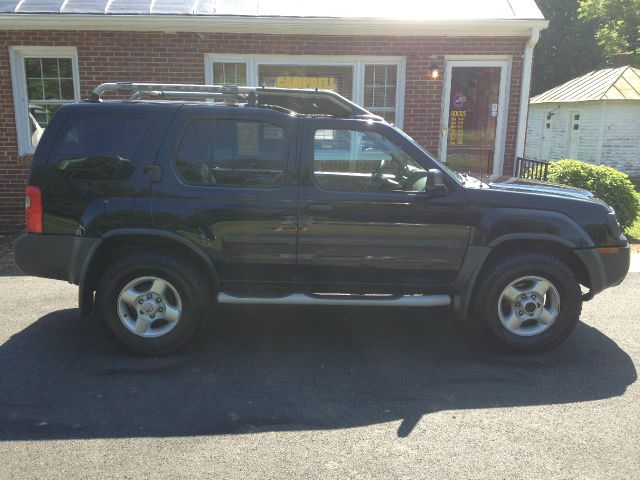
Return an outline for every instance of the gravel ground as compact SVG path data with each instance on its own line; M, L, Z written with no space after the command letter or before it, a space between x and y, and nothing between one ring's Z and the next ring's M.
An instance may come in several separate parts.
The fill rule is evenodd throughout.
M76 305L77 287L56 281L10 276L0 277L0 479L139 479L239 479L268 478L341 479L349 478L402 479L640 479L640 389L636 380L640 359L640 327L636 297L628 293L640 290L640 274L630 274L625 282L585 304L582 321L570 339L554 352L532 357L514 357L487 350L471 341L464 342L453 332L448 311L398 310L354 308L226 308L217 323L208 324L191 348L171 357L142 359L127 356L108 340L99 324L79 320Z
M0 234L0 276L15 275L21 275L15 264L14 260L13 243L18 235L16 234Z

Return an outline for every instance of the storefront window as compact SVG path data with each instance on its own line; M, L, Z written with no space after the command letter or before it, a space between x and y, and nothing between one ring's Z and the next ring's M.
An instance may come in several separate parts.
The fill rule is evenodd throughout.
M332 90L349 99L353 99L353 67L336 65L330 66L300 65L258 65L258 84L271 87L292 88L314 88Z
M215 62L213 65L213 83L217 85L247 85L246 63L237 63Z
M332 90L390 122L402 127L403 111L404 59L400 57L381 57L319 56L307 57L294 55L273 57L264 55L222 54L208 54L207 61L206 82L214 84L260 86L297 89L298 88ZM332 132L321 133L331 139Z
M45 129L56 111L65 104L79 101L79 85L77 67L77 55L74 47L10 47L10 65L16 82L12 83L16 114L18 145L18 151L20 155L33 153Z
M397 65L365 65L364 92L364 107L372 112L385 118L388 122L395 123L396 99L397 77Z

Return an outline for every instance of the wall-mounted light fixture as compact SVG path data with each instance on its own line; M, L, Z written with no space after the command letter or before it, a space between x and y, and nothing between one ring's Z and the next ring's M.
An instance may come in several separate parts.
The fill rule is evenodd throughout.
M440 76L439 66L437 60L438 57L435 55L431 55L429 58L430 61L428 67L428 76L433 80L438 80Z

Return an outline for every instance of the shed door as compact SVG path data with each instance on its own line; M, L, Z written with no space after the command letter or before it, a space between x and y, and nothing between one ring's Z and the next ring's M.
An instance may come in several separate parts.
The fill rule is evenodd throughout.
M574 159L578 159L578 152L580 136L580 125L581 111L572 111L569 116L568 135L567 145L566 152L566 158Z

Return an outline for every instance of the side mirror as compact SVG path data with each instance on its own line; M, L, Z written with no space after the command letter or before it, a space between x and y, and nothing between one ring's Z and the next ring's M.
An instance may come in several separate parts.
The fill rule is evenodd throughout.
M435 195L439 196L443 195L447 195L449 191L443 179L443 174L441 170L437 169L429 169L427 173L427 180L425 188L425 192L431 195Z

